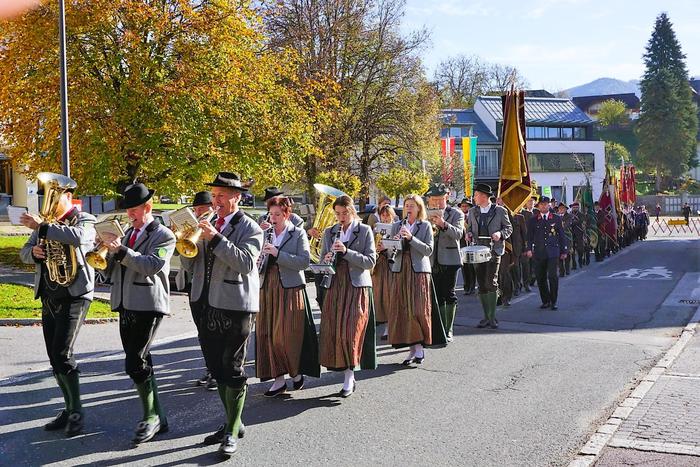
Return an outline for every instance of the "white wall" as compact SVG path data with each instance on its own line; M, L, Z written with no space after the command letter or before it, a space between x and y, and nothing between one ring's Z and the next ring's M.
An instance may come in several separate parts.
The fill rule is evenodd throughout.
M605 161L604 142L600 141L527 141L527 151L533 153L594 153L594 164L595 170L591 175L594 201L598 199L602 190L602 185L605 175ZM530 177L536 181L538 186L562 186L562 180L566 176L566 197L568 204L574 201L573 187L587 184L583 172L532 172Z

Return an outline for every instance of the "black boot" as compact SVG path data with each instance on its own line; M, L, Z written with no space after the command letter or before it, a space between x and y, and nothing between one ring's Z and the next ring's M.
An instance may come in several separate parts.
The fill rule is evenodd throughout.
M65 429L65 432L68 437L71 437L81 433L84 425L80 396L79 379L79 372L75 370L67 374L61 376L67 392L69 401L68 410L68 417Z

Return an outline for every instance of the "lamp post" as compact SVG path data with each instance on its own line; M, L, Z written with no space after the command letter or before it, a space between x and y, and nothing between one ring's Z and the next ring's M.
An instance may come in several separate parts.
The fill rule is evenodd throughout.
M60 77L61 125L61 145L62 167L63 174L70 177L69 131L68 124L68 107L67 84L66 47L65 22L65 0L59 0L59 49Z

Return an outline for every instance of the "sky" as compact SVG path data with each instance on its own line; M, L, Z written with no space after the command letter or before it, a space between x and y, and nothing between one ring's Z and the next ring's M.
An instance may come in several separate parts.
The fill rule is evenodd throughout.
M642 56L653 29L655 18L664 11L668 14L684 53L690 76L700 75L700 0L406 0L406 11L402 26L405 33L425 27L430 32L431 42L422 53L424 65L430 79L439 63L449 57L460 54L477 55L486 61L515 66L528 81L531 89L545 89L556 92L589 82L597 78L608 77L626 81L640 78L644 69Z

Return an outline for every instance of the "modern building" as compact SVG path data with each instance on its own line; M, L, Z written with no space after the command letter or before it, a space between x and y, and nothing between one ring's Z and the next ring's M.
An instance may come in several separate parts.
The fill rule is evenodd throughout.
M595 122L566 98L525 97L526 143L531 178L536 182L539 192L548 192L556 199L572 203L579 187L586 185L586 177L590 178L595 200L600 194L605 173L605 155L604 142L593 140L593 126ZM441 137L451 136L456 138L455 151L461 155L462 139L471 135L477 137L477 153L475 176L477 182L486 182L497 188L500 171L501 147L501 131L503 123L503 115L500 97L482 96L476 99L473 109L443 109L443 126Z

